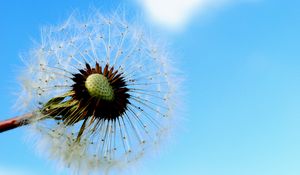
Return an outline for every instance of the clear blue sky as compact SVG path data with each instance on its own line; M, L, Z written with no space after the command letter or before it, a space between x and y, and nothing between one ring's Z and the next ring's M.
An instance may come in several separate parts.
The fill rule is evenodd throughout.
M210 8L201 13L195 13L180 31L170 31L162 26L155 25L155 31L161 30L166 39L170 42L180 70L185 74L185 111L182 115L186 118L181 129L175 134L174 139L167 149L158 158L143 162L144 168L137 174L148 175L152 174L160 175L300 175L300 169L300 32L300 1L292 0L283 1L275 0L264 0L244 3L232 1L232 3L215 8ZM39 30L41 26L49 24L56 24L63 21L75 8L84 13L90 6L106 10L113 9L116 4L112 5L112 1L91 1L67 0L63 2L59 0L46 1L22 0L0 1L0 98L0 120L19 114L12 107L14 103L14 92L18 86L16 79L18 71L23 66L18 55L32 47L32 39L39 40L40 36ZM52 175L56 173L43 158L39 158L24 140L26 129L20 128L0 135L0 173L6 171L16 171L14 175L28 174L33 175ZM132 0L123 2L129 12L143 13L143 8Z

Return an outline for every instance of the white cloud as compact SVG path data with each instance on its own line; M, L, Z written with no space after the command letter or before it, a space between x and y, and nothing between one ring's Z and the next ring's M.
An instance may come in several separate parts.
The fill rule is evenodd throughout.
M149 17L153 21L161 25L170 29L180 29L185 27L188 22L196 13L198 14L204 11L209 11L215 9L215 7L219 7L232 2L245 1L250 1L248 0L136 0L140 2Z

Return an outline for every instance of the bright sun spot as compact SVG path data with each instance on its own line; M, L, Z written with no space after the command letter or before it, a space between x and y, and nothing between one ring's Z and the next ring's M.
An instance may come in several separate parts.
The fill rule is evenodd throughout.
M183 26L191 16L199 7L200 6L204 4L204 1L198 0L144 0L143 3L145 9L151 19L158 23L167 27L177 28Z
M188 23L192 18L203 14L208 12L209 13L227 5L239 3L256 3L262 0L135 0L140 3L144 9L146 14L152 21L161 26L172 30L176 30L181 29L186 27Z

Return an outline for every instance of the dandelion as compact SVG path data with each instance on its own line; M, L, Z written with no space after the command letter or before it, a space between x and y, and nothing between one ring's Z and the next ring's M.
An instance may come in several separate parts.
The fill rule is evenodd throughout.
M84 19L77 19L73 15L62 25L43 28L41 32L41 40L30 53L22 57L26 65L26 69L21 76L23 90L19 100L21 107L33 111L30 121L25 123L31 123L32 134L35 138L38 148L42 154L48 153L49 156L60 164L71 168L75 172L81 174L95 172L99 170L108 171L115 167L122 167L137 161L152 149L156 145L166 138L168 131L172 128L173 120L172 114L176 103L174 97L177 78L173 76L170 63L162 45L151 40L144 32L142 28L128 22L123 18L116 15L104 16L97 12Z

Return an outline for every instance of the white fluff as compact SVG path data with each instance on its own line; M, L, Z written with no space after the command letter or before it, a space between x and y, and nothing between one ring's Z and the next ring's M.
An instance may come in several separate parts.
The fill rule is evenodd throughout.
M91 16L84 19L76 19L75 15L71 16L66 22L61 25L43 28L41 32L41 42L23 58L27 67L21 78L23 87L22 96L19 100L24 108L37 111L31 126L33 136L39 152L44 155L46 154L64 168L69 167L74 174L91 174L97 172L107 173L114 168L126 167L148 154L159 143L166 138L173 125L173 113L176 103L174 96L176 92L178 80L172 73L173 68L165 51L160 43L156 43L148 37L141 27L131 24L115 15L102 16L98 11ZM107 63L117 68L119 72L123 72L131 95L129 108L126 115L121 116L121 123L115 123L108 121L95 122L86 128L79 143L74 142L79 131L79 123L68 127L61 122L50 119L43 119L43 115L38 112L38 108L52 98L71 90L73 82L70 78L73 72L78 74L78 70L84 67L85 62L94 65L96 61L103 65ZM91 131L95 125L99 125L95 131Z

